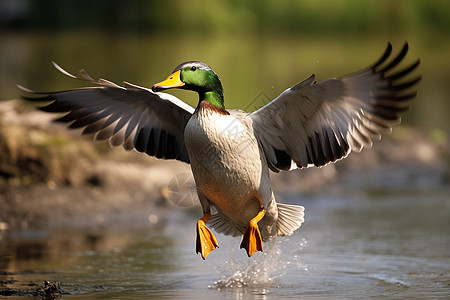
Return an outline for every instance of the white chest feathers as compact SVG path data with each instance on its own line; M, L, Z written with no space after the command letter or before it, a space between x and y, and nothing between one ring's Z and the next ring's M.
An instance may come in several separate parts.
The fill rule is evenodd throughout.
M192 117L188 123L185 130L185 142L190 155L196 156L200 153L207 151L214 151L212 153L224 158L240 154L246 154L241 151L259 151L254 147L258 145L252 133L251 126L240 116L236 116L233 114L227 115L207 110L200 110L197 114ZM245 149L249 147L251 149Z
M217 191L221 190L220 194L225 194L232 189L238 188L242 193L246 194L258 188L261 178L261 172L263 169L260 152L257 141L253 134L251 123L244 113L232 111L230 115L221 114L210 110L201 110L191 118L186 127L185 132L185 143L190 157L191 165L197 185L205 189L214 189Z

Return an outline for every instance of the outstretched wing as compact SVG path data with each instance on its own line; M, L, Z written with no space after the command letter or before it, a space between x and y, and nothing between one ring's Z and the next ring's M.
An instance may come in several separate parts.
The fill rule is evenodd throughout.
M420 80L420 76L409 79L404 78L419 66L419 60L403 69L398 68L408 50L407 42L398 55L391 60L392 45L389 43L383 56L372 66L360 72L337 79L331 79L321 82L316 82L314 74L307 79L286 90L270 103L251 114L255 135L262 146L272 171L287 170L312 166L321 166L345 157L353 150L359 152L365 147L371 147L373 139L381 139L381 133L392 131L392 126L400 122L400 114L409 110L409 100L416 96L416 91L410 91Z
M55 121L71 123L68 128L84 128L82 134L95 134L94 140L109 140L111 146L118 146L122 145L125 150L135 149L140 152L144 152L157 158L174 159L189 163L189 158L184 141L184 131L186 124L194 111L194 108L171 95L163 93L155 93L148 89L128 83L120 86L103 79L93 80L84 70L80 71L81 78L72 75L54 63L55 67L64 74L70 77L85 80L98 86L47 93L33 91L19 86L24 91L34 95L23 99L35 102L46 102L39 109L47 112L58 113L67 113Z

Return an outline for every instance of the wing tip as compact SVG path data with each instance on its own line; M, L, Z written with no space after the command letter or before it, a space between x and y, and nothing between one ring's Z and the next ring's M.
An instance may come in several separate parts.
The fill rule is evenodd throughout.
M18 88L22 91L28 93L36 93L36 91L29 89L19 84L16 84L17 88Z
M78 77L70 73L57 64L55 61L52 61L53 66L60 72L65 75L69 77L74 79L78 79Z

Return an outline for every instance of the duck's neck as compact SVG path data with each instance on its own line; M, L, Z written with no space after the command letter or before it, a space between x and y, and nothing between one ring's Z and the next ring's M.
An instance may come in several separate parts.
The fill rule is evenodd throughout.
M199 106L204 109L207 109L212 110L219 113L229 115L229 112L225 109L224 102L223 94L222 90L216 90L212 91L208 91L198 95L200 96L199 101Z
M225 109L224 105L224 101L223 92L220 90L212 90L214 91L210 91L204 92L205 93L199 95L200 97L200 102L202 101L206 101L213 105L217 106L217 107Z

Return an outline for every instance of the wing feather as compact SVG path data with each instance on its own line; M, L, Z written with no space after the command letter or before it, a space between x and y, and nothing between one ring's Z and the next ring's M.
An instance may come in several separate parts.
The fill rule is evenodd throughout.
M419 60L405 67L399 67L409 50L406 42L398 54L392 58L392 45L389 43L383 55L370 67L360 72L337 79L331 79L316 83L314 74L305 80L286 90L270 103L251 114L255 134L264 151L270 167L275 171L292 169L292 166L298 167L321 166L345 157L352 151L361 151L364 147L370 148L374 140L379 140L382 133L390 133L393 125L400 123L400 115L409 110L409 101L417 95L416 91L411 91L420 80L420 76L406 78L419 66Z
M94 134L94 140L109 140L111 146L122 146L126 150L134 149L159 158L174 159L189 163L189 158L184 142L184 128L195 109L170 94L161 93L155 93L148 89L125 82L123 87L107 80L101 79L96 81L84 70L80 70L80 78L66 71L55 63L53 63L56 69L68 77L86 81L97 86L62 91L45 93L34 91L18 86L24 91L33 95L22 97L37 104L46 103L38 108L49 113L66 113L54 121L70 123L69 128L83 128L82 134Z

